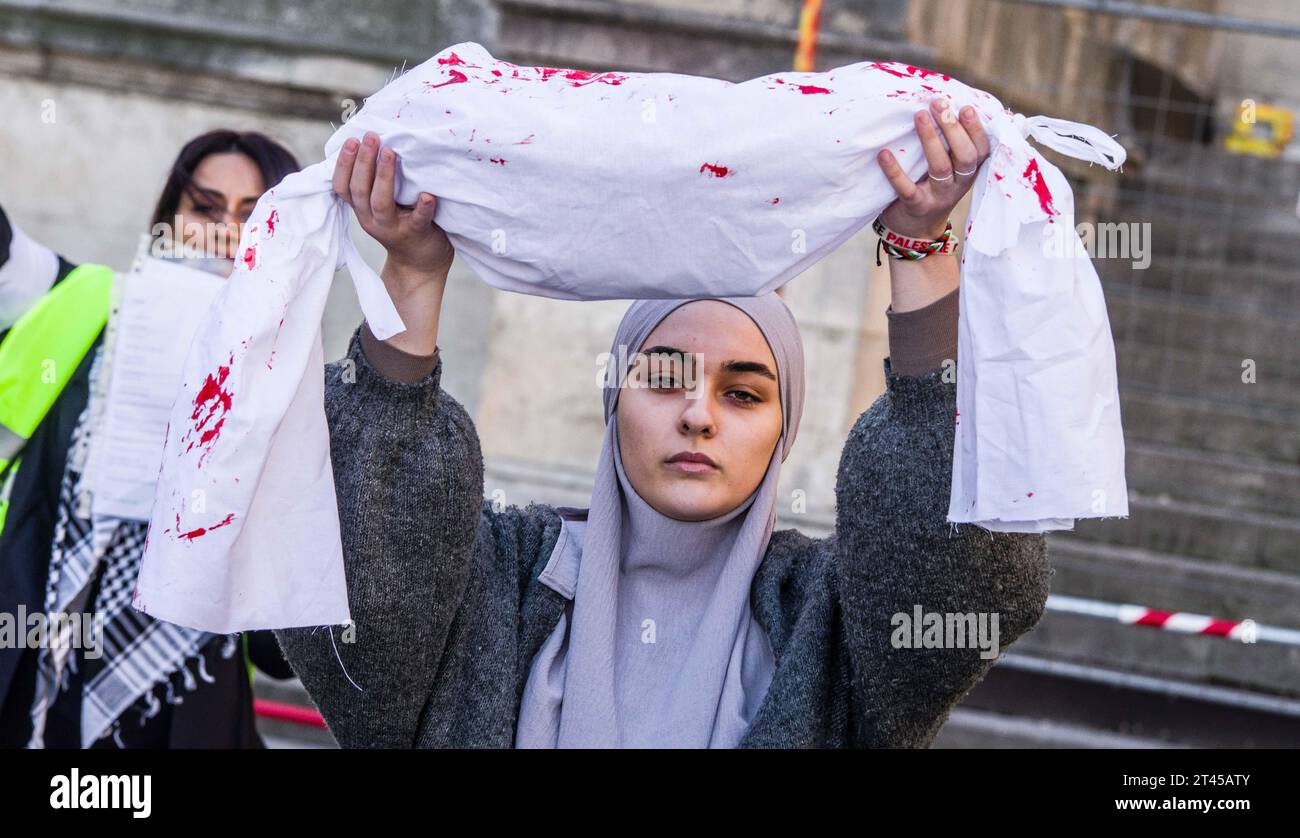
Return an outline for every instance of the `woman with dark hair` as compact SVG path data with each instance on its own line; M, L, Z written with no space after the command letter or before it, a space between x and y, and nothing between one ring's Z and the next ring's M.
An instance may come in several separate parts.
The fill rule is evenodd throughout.
M0 368L0 388L31 374L22 361L47 355L72 359L47 404L28 397L10 399L0 390L0 408L13 401L17 418L0 417L0 614L93 614L103 619L95 644L16 644L0 649L0 745L7 747L265 747L254 725L251 666L279 679L293 676L270 631L220 636L157 621L129 607L141 556L148 522L93 515L81 480L92 427L89 405L98 377L111 271L101 266L75 266L29 238L0 212L0 366L12 362L14 375ZM260 133L215 130L188 141L173 164L152 216L153 254L225 276L230 274L241 228L263 192L300 167L290 151ZM34 351L28 344L45 340L62 344Z
M169 245L189 258L214 258L227 260L225 274L232 267L240 227L247 219L261 193L301 167L290 152L259 133L216 130L193 139L180 151L156 205L151 224L156 243ZM232 195L222 191L222 186L235 189ZM189 235L201 230L202 236Z

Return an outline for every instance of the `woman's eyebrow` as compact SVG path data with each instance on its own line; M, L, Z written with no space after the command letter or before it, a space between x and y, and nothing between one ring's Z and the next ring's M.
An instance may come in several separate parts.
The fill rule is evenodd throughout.
M729 360L720 365L721 369L734 373L753 373L769 378L774 381L778 380L776 374L766 365L760 362L735 360ZM674 347L660 345L641 350L644 355L665 354L683 357L687 354L684 350Z
M762 363L750 361L728 360L721 365L722 369L736 373L753 373L761 375L774 381L777 381L777 377L768 366Z
M196 183L193 186L194 191L201 193L206 197L220 201L224 201L225 197L224 193L219 190L201 185Z

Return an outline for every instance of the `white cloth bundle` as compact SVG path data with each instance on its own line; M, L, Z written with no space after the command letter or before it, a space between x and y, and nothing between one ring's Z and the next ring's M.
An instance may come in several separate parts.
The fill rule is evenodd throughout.
M348 208L331 193L331 172L343 141L374 130L401 156L398 202L412 204L421 190L439 196L436 220L481 279L497 288L564 299L757 295L790 281L868 223L896 198L875 157L889 146L915 180L927 170L912 116L937 93L978 110L995 148L979 172L963 259L957 428L950 519L1000 530L1037 531L1072 526L1074 518L1128 514L1112 339L1100 284L1086 255L1053 256L1042 231L1054 224L1074 238L1072 196L1064 176L1025 141L1028 135L1058 150L1117 169L1124 149L1090 126L1012 113L993 97L942 74L896 62L864 62L821 73L780 73L742 83L664 73L603 73L520 66L497 60L476 43L451 46L381 89L327 142L325 160L287 178L261 199L240 245L240 262L191 350L173 415L136 602L159 618L215 632L347 622L348 612L322 395L320 320L333 273L347 262L372 331L384 339L405 329L378 276L361 262L348 237Z

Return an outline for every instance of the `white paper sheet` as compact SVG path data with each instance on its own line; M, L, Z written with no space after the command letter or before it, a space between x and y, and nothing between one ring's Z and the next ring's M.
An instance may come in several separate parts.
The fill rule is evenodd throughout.
M95 514L149 520L162 459L163 443L174 399L182 381L184 362L191 343L224 280L212 274L155 258L143 257L122 277L121 298L112 327L115 333L103 423L96 431L93 447L93 507Z

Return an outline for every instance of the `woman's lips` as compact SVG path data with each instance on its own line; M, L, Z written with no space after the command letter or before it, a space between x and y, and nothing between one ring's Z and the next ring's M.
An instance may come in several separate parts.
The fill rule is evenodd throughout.
M692 452L680 452L667 459L666 466L685 474L704 474L714 472L718 470L716 463L705 454Z

